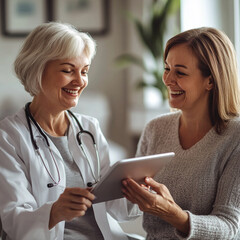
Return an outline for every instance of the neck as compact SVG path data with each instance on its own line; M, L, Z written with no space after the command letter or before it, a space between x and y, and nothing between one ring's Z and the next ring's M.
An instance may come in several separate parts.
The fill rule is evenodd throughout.
M65 113L65 111L60 111L54 110L56 111L50 111L51 109L48 105L44 104L39 104L39 102L34 99L30 105L30 111L35 120L41 127L43 129L49 134L53 136L64 136L69 124L69 121Z
M205 130L207 131L212 128L212 124L210 118L210 116L206 114L207 115L200 116L202 115L194 116L190 116L192 117L187 116L184 114L183 113L180 119L180 127L186 128L187 129L193 132L201 132Z
M209 131L212 127L212 125L209 114L205 113L199 113L194 115L185 113L183 112L180 119L179 130L179 137L181 144L184 149L188 149L204 137Z

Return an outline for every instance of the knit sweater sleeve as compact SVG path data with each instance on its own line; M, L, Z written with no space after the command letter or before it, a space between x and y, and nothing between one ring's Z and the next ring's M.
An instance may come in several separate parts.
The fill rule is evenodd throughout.
M211 214L206 216L202 215L196 215L188 211L189 216L190 226L190 234L186 237L182 237L180 233L176 231L176 235L177 235L179 239L195 239L208 240L210 239L223 240L235 239L238 229L240 222L240 160L240 149L239 144L236 150L232 153L231 158L226 165L223 173L219 181L217 194L213 208Z

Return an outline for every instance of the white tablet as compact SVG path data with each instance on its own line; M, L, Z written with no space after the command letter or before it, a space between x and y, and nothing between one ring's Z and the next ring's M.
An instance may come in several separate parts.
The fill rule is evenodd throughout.
M98 203L116 199L124 197L121 191L122 186L121 182L123 179L130 178L134 179L137 183L143 183L145 177L154 177L154 175L164 167L175 154L172 152L167 153L158 154L132 158L126 159L121 160L117 162L111 167L107 173L93 189L92 192L95 196L93 203Z

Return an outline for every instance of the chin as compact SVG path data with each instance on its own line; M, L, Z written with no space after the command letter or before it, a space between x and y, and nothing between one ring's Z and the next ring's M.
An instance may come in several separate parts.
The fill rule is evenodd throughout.
M169 104L171 108L177 108L178 104L174 103L174 101L169 100Z
M78 102L79 101L70 101L72 102L68 102L64 104L63 105L66 111L67 110L68 110L77 106Z

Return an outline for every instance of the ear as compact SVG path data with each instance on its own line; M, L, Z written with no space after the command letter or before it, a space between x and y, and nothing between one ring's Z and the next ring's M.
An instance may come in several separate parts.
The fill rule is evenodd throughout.
M207 84L206 88L208 91L212 90L214 83L213 78L212 80L212 76L209 76L207 80Z

